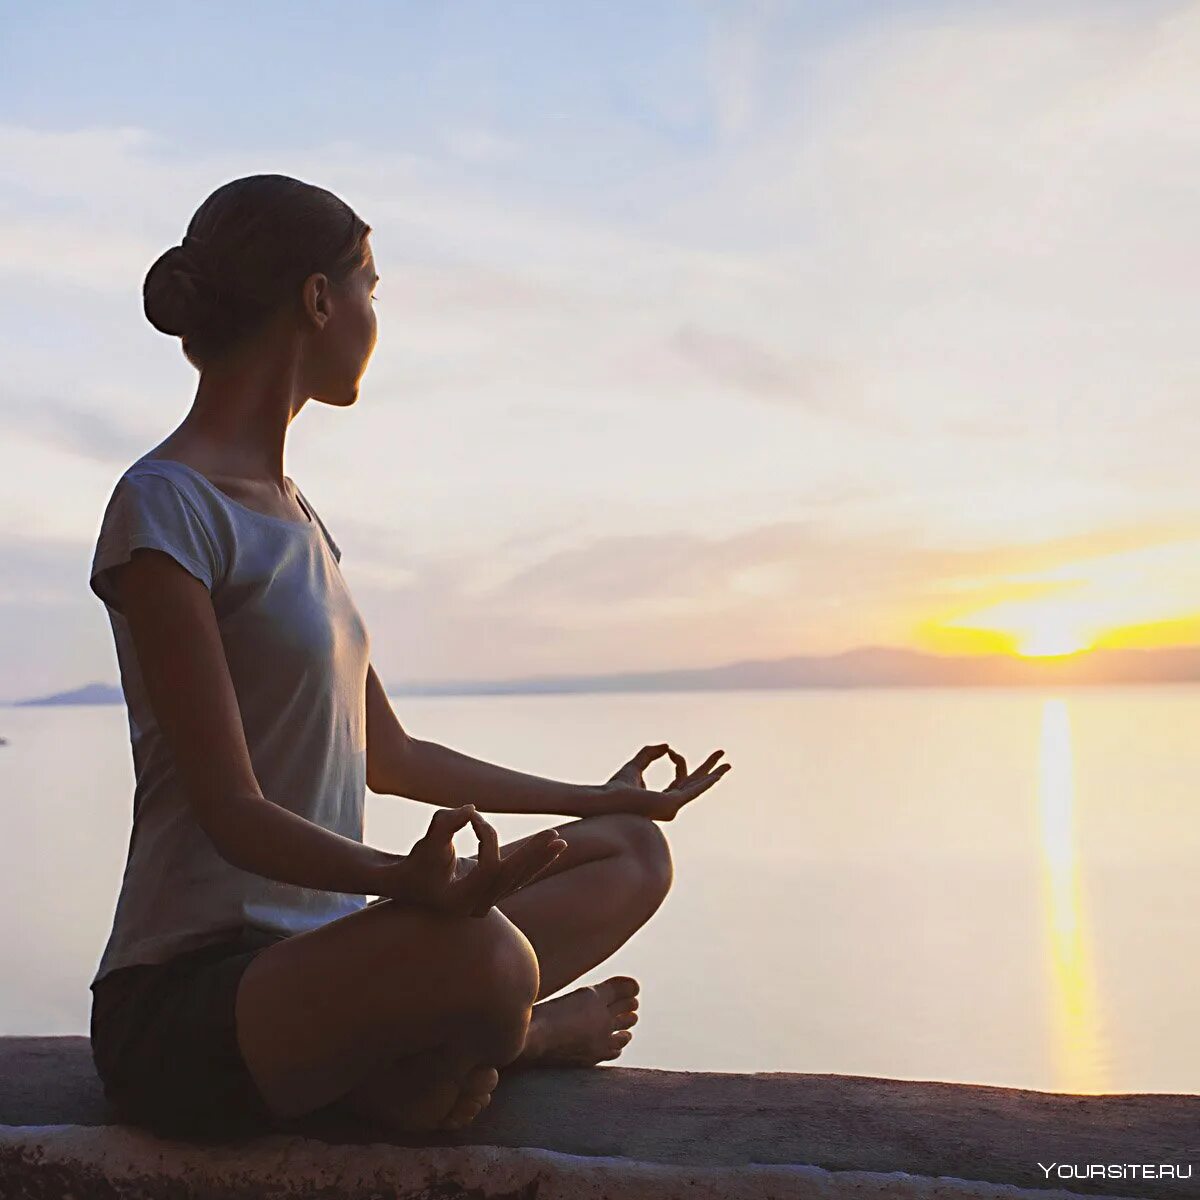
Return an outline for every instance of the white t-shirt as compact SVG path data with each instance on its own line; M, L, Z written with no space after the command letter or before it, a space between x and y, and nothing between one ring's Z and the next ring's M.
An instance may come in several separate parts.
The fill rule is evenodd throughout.
M180 953L237 935L244 926L285 934L306 931L364 907L365 896L303 888L242 870L223 859L194 817L144 689L127 621L120 611L108 569L129 560L134 547L154 547L171 555L210 590L256 778L266 798L346 837L362 841L366 758L365 686L369 661L369 636L340 571L341 551L303 493L289 480L309 518L303 522L264 514L233 500L195 469L173 460L141 458L121 474L105 510L91 567L90 587L107 605L128 713L135 781L129 850L111 933L92 983L121 966L163 962Z

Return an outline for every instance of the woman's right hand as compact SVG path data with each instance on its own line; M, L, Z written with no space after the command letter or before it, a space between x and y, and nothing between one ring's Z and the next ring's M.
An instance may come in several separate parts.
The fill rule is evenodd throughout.
M514 851L501 858L496 830L470 804L451 809L440 809L433 815L427 833L415 843L409 854L384 867L379 876L378 895L455 915L485 916L496 902L528 883L557 857L568 844L551 828L521 842ZM470 822L479 840L478 860L474 864L457 860L452 836Z

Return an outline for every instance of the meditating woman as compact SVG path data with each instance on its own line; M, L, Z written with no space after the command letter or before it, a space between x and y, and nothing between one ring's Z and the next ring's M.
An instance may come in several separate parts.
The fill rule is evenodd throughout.
M637 1019L638 983L624 974L545 1000L615 952L659 908L673 877L662 825L728 770L718 750L693 771L670 745L646 745L603 784L575 785L521 773L406 734L369 659L370 638L340 570L341 551L310 501L283 469L286 432L307 401L353 406L377 337L370 228L332 192L282 175L253 175L220 186L193 215L186 237L156 260L144 280L144 312L158 330L177 337L200 378L191 409L174 430L121 473L103 515L89 581L110 616L128 714L135 774L132 833L113 926L92 984L91 1047L107 1095L127 1120L164 1133L209 1135L266 1131L332 1106L410 1133L462 1128L487 1105L502 1068L593 1064L618 1057ZM363 844L365 789L437 806L424 836L404 855ZM575 818L503 846L481 812L555 814ZM645 787L642 771L666 754L676 777L662 792ZM470 825L478 854L458 859L451 838Z

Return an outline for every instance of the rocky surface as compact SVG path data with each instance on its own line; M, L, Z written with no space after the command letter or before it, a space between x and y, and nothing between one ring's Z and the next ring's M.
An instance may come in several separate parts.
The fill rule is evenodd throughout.
M156 1137L117 1122L102 1094L85 1038L0 1038L0 1197L250 1196L395 1197L552 1200L556 1198L727 1197L1002 1197L1098 1194L1123 1197L1200 1198L1200 1096L1156 1094L1074 1096L1017 1089L825 1074L671 1072L608 1065L589 1069L536 1070L503 1074L491 1106L464 1131L416 1141L393 1138L380 1128L328 1118L293 1123L278 1134L215 1146ZM1199 1178L1076 1178L1043 1171L1038 1163L1085 1171L1087 1164L1173 1164Z

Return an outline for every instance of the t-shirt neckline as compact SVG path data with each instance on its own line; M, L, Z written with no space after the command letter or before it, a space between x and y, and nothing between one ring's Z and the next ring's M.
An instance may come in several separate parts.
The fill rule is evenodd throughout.
M152 465L168 463L181 468L190 475L195 477L215 492L227 503L262 520L302 529L315 529L317 523L306 503L299 497L299 490L289 476L284 476L297 494L297 501L308 515L308 521L298 521L279 517L256 510L231 497L200 471L179 460L164 458L142 458L135 465Z

